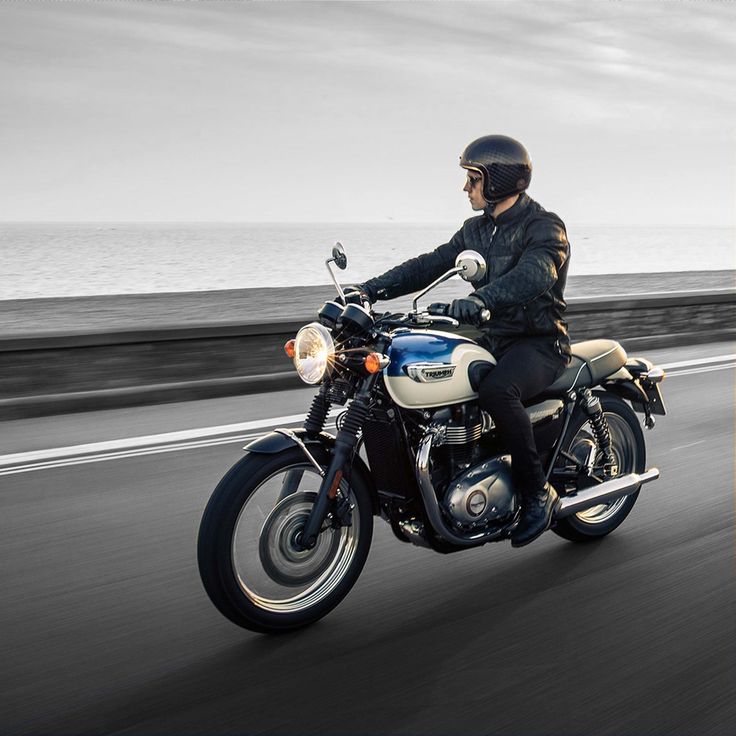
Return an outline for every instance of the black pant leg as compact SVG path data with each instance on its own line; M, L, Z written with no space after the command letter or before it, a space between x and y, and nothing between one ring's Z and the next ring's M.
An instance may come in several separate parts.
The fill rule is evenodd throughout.
M531 422L522 402L535 396L556 380L564 368L565 360L556 350L551 340L530 339L517 341L501 355L496 366L484 379L479 390L479 399L481 407L490 413L499 431L510 448L514 478L521 493L534 493L543 487L545 478L535 444Z

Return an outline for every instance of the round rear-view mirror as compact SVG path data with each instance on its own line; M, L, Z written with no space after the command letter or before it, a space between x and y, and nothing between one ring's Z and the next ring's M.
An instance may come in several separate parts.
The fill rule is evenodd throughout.
M459 274L465 281L476 281L481 279L486 273L486 263L482 255L476 251L470 250L465 250L458 255L455 262L455 266L460 269Z
M345 270L347 266L347 257L343 247L340 242L336 242L332 250L332 258L338 268L342 270Z

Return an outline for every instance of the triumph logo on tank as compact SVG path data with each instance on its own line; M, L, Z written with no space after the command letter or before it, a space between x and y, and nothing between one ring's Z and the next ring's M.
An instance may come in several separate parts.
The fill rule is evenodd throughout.
M456 368L455 364L414 364L407 366L407 374L414 380L420 382L433 382L447 380L451 379Z

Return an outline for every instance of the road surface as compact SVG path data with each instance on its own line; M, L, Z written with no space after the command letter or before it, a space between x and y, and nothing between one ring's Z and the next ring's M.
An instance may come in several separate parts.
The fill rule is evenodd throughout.
M299 633L270 638L239 629L219 615L204 594L196 571L195 542L199 518L212 487L241 453L238 436L259 433L270 419L306 411L312 390L0 423L2 456L17 455L12 465L0 465L1 652L0 734L167 733L638 734L736 734L736 594L734 588L734 359L707 360L736 352L729 343L651 352L658 362L687 364L673 370L662 386L669 412L647 436L650 464L660 468L662 479L646 486L625 525L600 543L576 546L550 533L519 551L502 544L445 556L398 542L379 519L365 572L344 602L321 622ZM183 439L179 435L141 445L130 438L254 421L258 426ZM117 440L103 451L57 449Z

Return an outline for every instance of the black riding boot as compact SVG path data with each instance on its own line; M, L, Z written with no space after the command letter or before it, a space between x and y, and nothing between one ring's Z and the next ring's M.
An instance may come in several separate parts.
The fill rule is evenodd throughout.
M559 504L559 496L549 483L545 483L544 487L535 493L523 493L521 504L521 516L519 522L512 535L511 542L513 547L521 547L533 541L550 527L556 510Z

